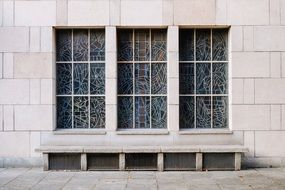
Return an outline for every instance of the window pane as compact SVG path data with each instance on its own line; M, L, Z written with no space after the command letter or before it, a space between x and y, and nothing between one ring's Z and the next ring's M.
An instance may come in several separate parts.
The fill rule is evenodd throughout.
M185 30L181 29L179 35L179 57L180 61L194 61L194 30L185 29L187 30Z
M150 53L149 35L149 30L135 30L135 61L149 61Z
M152 97L152 107L151 105L152 112L151 116L152 122L152 128L167 128L167 97L163 96L164 97Z
M228 65L225 63L213 63L213 94L227 94L228 92L227 87L228 81L227 83L228 74L227 76L228 70Z
M56 60L59 61L71 61L72 51L72 37L71 39L72 34L71 30L57 30L56 33Z
M210 35L211 37L211 32L210 30L206 30L202 29L204 30L196 30L196 60L199 61L205 61L210 60L211 56L211 42Z
M103 97L90 97L90 128L104 128L105 124L105 98Z
M194 128L194 97L190 96L180 96L179 103L179 122L180 128Z
M60 95L70 95L72 92L72 65L69 63L57 63L56 65L56 69L57 79L56 77L57 83L57 94Z
M192 63L180 63L179 68L179 86L180 94L194 94L194 64Z
M213 60L216 61L227 61L228 59L228 53L227 48L228 50L227 43L228 40L227 35L227 30L223 29L215 29L212 31L212 35L213 51Z
M73 65L74 69L74 94L88 94L88 64L86 63L77 63Z
M132 61L133 59L133 31L131 30L119 30L118 33L118 61Z
M83 30L79 29L81 30L73 30L73 60L76 61L87 61L88 59L88 30Z
M57 97L57 128L72 128L72 98L70 97Z
M226 128L228 125L228 101L227 97L213 97L213 127L216 128Z
M105 92L105 64L101 63L90 63L90 94L104 94Z
M197 97L196 104L196 122L197 128L211 128L211 97Z
M93 61L98 61L105 60L105 35L104 30L90 30L90 60Z
M118 97L118 128L133 128L133 97Z
M211 64L209 63L197 63L196 66L196 93L199 94L210 94L211 92Z
M131 64L118 64L118 94L132 94L133 92L133 65Z
M152 60L153 61L166 61L166 30L152 30L152 37L151 42L152 48L151 47L152 54L151 52Z
M137 63L139 64L135 64L135 93L138 94L149 94L150 92L150 65L148 64Z
M151 68L151 72L152 76L151 81L152 79L152 94L166 94L167 92L167 65L164 63L152 63Z
M150 128L150 97L135 97L135 128Z
M88 101L88 97L86 96L81 96L79 97L74 97L74 105L73 110L74 108L74 128L88 128L89 122Z

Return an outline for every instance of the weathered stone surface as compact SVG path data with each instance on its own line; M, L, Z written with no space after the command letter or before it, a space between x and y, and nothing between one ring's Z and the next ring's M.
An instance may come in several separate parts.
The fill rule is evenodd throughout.
M27 27L0 27L0 42L1 40L0 47L0 52L27 52L29 49L29 28Z
M0 96L0 104L28 104L29 102L29 80L27 79L6 79L4 80L0 80L0 87L1 91Z

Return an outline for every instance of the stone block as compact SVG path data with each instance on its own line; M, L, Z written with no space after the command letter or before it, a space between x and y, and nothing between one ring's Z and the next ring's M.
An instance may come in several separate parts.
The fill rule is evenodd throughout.
M117 127L117 105L106 105L106 126L105 126L107 131L116 131ZM108 119L108 118L112 118L113 119Z
M270 75L269 68L270 70L270 54L266 52L233 52L232 55L232 77L269 77Z
M117 79L106 79L106 90L105 94L106 100L106 105L112 105L117 104Z
M29 102L29 80L25 79L7 79L3 80L0 80L0 87L1 91L0 96L0 104L28 104Z
M116 52L117 50L117 44L116 31L116 27L112 26L107 26L105 29L106 33L105 31L106 35L105 34L106 38L106 52Z
M190 0L192 1L186 0L174 0L174 24L177 25L206 25L215 25L216 5L215 0Z
M15 1L15 25L18 26L52 26L56 24L56 1Z
M227 10L228 0L216 0L216 24L221 24L226 25L227 23Z
M3 53L0 53L0 79L4 78L3 77ZM1 3L0 2L0 4L1 4Z
M14 129L14 107L11 105L3 105L3 117L4 131L13 131Z
M3 21L2 22L3 26L13 26L14 24L14 2L12 1L3 1L3 13L2 17Z
M134 25L138 26L149 25L147 26L154 25L162 25L162 1L160 0L151 0L141 1L125 0L121 0L121 25Z
M255 134L255 142L256 150L255 148L256 156L259 157L283 157L285 156L285 152L284 145L285 141L284 134L285 136L285 131L256 131Z
M15 130L19 131L22 130L38 130L36 131L43 130L52 130L53 124L52 126L53 116L53 109L51 105L19 105L14 107L15 111Z
M257 26L255 27L254 28L254 47L256 51L285 51L285 34L284 36L285 30L285 26Z
M59 25L67 25L68 21L68 0L56 0L56 24Z
M271 105L271 128L269 129L274 130L280 130L281 128L281 123L282 115L281 117L282 109L281 111L282 107L281 109L282 106L280 105Z
M281 70L282 74L282 77L285 77L285 52L282 52L281 55L281 63L282 61L281 65L282 69L281 68L282 72Z
M273 25L280 25L281 17L280 8L281 10L280 5L280 0L270 0L270 24Z
M281 24L284 25L285 25L285 0L280 0L280 10Z
M242 104L244 100L244 83L243 79L232 79L232 103L235 104Z
M255 79L255 103L260 104L281 104L285 103L284 88L285 90L285 80L275 78L277 79Z
M3 78L13 78L13 74L14 60L13 53L4 53L3 56L4 54L3 61Z
M115 52L106 52L106 62L105 66L106 78L109 79L113 79L117 78L117 53Z
M244 79L244 104L254 104L254 79Z
M281 120L281 126L282 130L285 130L285 105L282 105L281 116L282 117Z
M241 26L232 26L230 29L230 39L232 46L232 51L242 51L243 49L243 27Z
M179 79L177 78L168 78L168 104L171 105L178 105L179 103Z
M179 105L168 105L168 111L167 115L168 121L168 127L169 131L179 131Z
M41 83L40 87L41 93L40 92L41 96L41 104L55 104L55 99L54 101L55 93L55 80L53 79L41 79Z
M51 27L41 27L41 52L53 52L53 28Z
M0 26L2 26L3 22L3 13L2 15L3 11L3 1L0 1L0 10L2 11L0 15Z
M41 36L40 34L41 30L40 32L40 27L30 27L30 52L39 52L40 50L40 36Z
M4 106L0 105L0 131L4 131L3 130L4 125L3 127L4 116L4 112L3 107ZM0 4L1 4L1 3L0 2Z
M271 52L270 55L270 63L271 69L270 67L271 74L271 78L280 78L281 76L282 71L281 62L281 53L279 52Z
M253 26L245 26L243 27L244 33L244 50L247 51L253 51L254 49L254 39Z
M85 1L70 0L69 2L68 0L68 25L72 26L72 25L77 26L81 26L100 25L109 25L109 1L100 0L88 1L83 0Z
M114 26L115 25L120 25L120 2L121 4L120 0L110 0L110 25Z
M8 146L0 146L0 156L3 157L18 157L16 156L23 157L29 157L30 155L29 133L30 132L0 132L1 144L4 145L10 145Z
M178 45L179 47L179 30L178 26L168 26L167 37L167 51L174 52L178 52L179 48Z
M232 129L235 130L269 130L270 126L270 105L233 105L232 108Z
M249 151L245 153L245 156L248 157L254 157L255 151L255 147L254 143L255 143L254 131L244 131L244 147L248 148Z
M162 24L165 25L172 25L174 24L173 19L174 12L173 11L174 1L172 0L163 0L162 3Z
M40 132L30 132L30 156L33 157L40 157L41 155L41 154L35 151L35 149L40 147Z
M40 104L41 100L41 80L39 79L31 79L30 82L30 104Z
M180 53L177 52L168 52L168 56L167 54L168 60L168 71L169 77L174 78L178 78L179 76L179 58L178 54Z
M14 54L14 77L17 78L52 78L52 63L53 65L52 58L52 54L50 53L18 53Z
M29 28L27 27L1 27L0 30L0 42L1 40L0 47L0 52L27 52L29 49Z
M228 10L228 14L229 24L234 25L268 25L269 23L269 4L268 0L237 0L239 1L233 0L229 0Z

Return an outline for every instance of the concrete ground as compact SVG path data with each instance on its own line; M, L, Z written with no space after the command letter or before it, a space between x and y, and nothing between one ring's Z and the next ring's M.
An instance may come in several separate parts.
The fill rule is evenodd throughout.
M0 168L0 189L21 189L54 190L58 189L71 190L83 190L87 189L102 190L150 190L154 189L171 190L221 190L227 189L232 190L250 190L254 189L259 190L280 190L285 189L285 169L258 169L238 171L206 172L123 172L66 172L62 171L52 172L51 171L45 172L40 168Z

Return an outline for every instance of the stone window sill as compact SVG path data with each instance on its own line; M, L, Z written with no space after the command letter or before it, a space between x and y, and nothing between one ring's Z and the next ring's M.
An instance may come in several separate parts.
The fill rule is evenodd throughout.
M116 131L116 134L119 135L168 135L169 133L170 132L166 129L147 129L143 130L137 129L128 129L124 130L120 130Z
M179 133L181 135L206 135L210 134L211 135L228 134L232 134L233 132L229 129L183 129L185 130L180 130Z
M105 129L56 129L58 130L54 130L53 133L55 135L105 135L106 133Z

